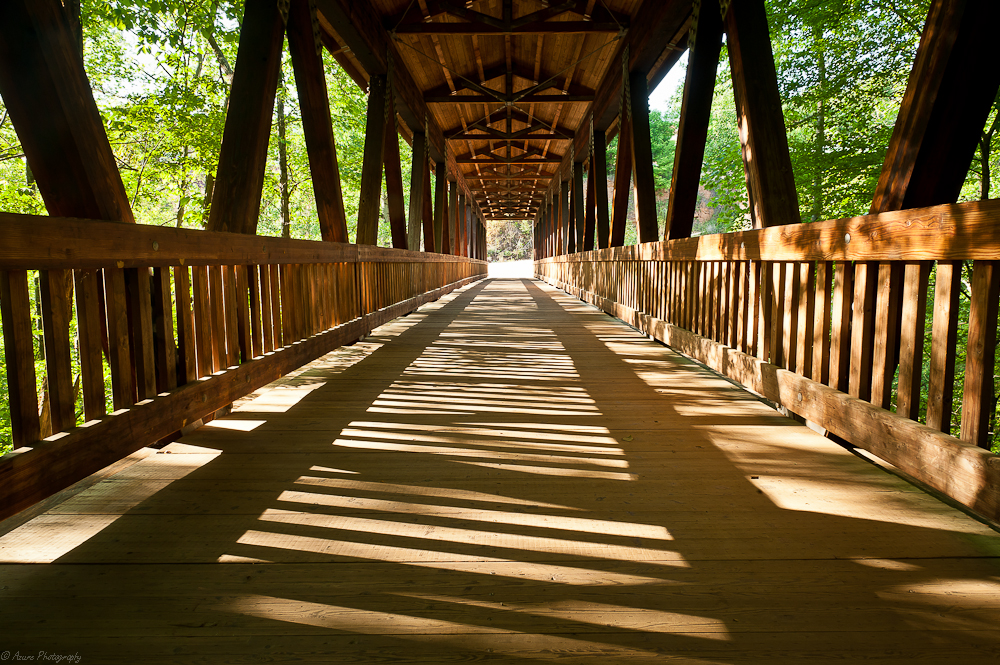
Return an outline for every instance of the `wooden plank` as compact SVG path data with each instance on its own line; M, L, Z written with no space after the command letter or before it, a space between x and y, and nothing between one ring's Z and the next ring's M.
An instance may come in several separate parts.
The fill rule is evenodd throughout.
M754 227L761 228L800 222L798 200L794 182L771 45L763 0L742 0L731 5L725 19L728 52L731 66L737 118Z
M447 244L445 240L445 221L447 214L446 188L447 182L446 166L444 162L435 162L434 202L433 235L434 241L433 246L427 250L439 253L448 253L445 249Z
M899 370L896 413L903 417L918 420L920 409L923 368L924 346L924 334L926 322L927 289L930 270L930 264L926 262L920 263L909 263L905 265L901 309L901 326Z
M690 237L697 203L698 189L703 161L722 40L723 28L718 0L702 0L692 19L693 27L689 35L689 55L674 157L674 162L669 195L664 240Z
M170 276L170 270L166 268L154 268L152 278L152 309L156 373L156 392L160 393L177 388L177 347L174 336L173 314L174 310Z
M942 261L937 263L935 279L934 312L933 316L927 411L927 426L946 433L951 432L951 421L952 401L955 367L955 353L957 337L962 264Z
M237 327L239 341L238 346L240 354L240 362L244 362L257 355L253 349L251 316L253 311L250 298L252 297L246 266L240 265L231 267L231 270L235 272L235 296Z
M313 19L308 0L291 0L288 11L287 31L288 45L294 70L303 131L306 143L317 213L323 241L348 243L348 232L330 112L320 43L313 32Z
M272 292L271 271L269 266L259 266L260 284L261 311L262 333L262 349L264 354L269 353L277 347L274 338L274 328L272 302Z
M848 386L848 394L868 402L871 397L872 369L875 323L875 300L878 284L878 263L859 263L854 265L854 292L852 306L850 352L850 368Z
M997 419L997 399L995 391L995 356L997 341L997 320L1000 297L1000 264L992 261L976 261L973 265L968 336L960 439L988 450L991 446L990 424Z
M259 216L271 122L280 69L284 37L284 26L276 3L265 0L247 0L241 26L239 47L234 71L207 230L254 234Z
M81 389L84 405L84 418L89 421L106 414L106 404L103 361L100 285L101 276L97 270L76 270L74 274L76 298L77 326L81 372Z
M177 372L179 386L195 380L199 377L195 314L191 294L191 280L189 268L181 266L173 269L176 294L176 312L179 360Z
M429 253L434 252L435 244L433 203L432 199L431 174L430 164L425 164L423 180L423 200L421 217L422 221L423 239L422 251Z
M223 311L225 324L226 346L226 366L238 365L240 361L240 335L238 317L237 290L236 286L237 280L233 266L221 266L224 311Z
M292 261L303 263L323 263L356 260L358 248L346 244L216 233L201 230L39 216L0 213L0 264L6 268L47 269L65 268L74 269L100 268L120 265L124 268L172 267L177 265L244 264L271 264Z
M443 245L442 250L444 254L454 255L458 254L456 245L457 233L458 205L458 190L457 183L450 179L447 183L447 199L445 218L445 223L443 233ZM536 252L540 248L540 244L536 239L534 246ZM537 224L534 228L537 230Z
M812 374L813 348L814 336L816 287L815 283L814 266L810 263L798 263L798 276L797 274L799 292L798 307L798 326L796 344L796 355L795 372L809 378Z
M422 131L413 135L409 201L409 210L407 220L407 231L408 249L412 251L419 251L421 247L421 225L424 209L424 181L427 176L428 167L427 146L426 136Z
M131 346L137 395L138 400L146 399L156 394L155 352L153 334L152 307L150 288L150 268L138 268L125 270L125 282L128 293L128 317L131 329Z
M229 366L229 352L227 348L227 322L223 266L208 266L208 286L210 294L209 307L209 312L211 319L211 354L213 373Z
M271 314L271 319L274 349L281 348L285 343L283 336L284 327L282 321L284 314L282 310L282 304L279 281L280 270L280 266L274 265L270 265L269 271Z
M618 138L618 144L612 206L610 247L618 247L624 245L625 230L627 222L628 202L631 189L631 181L632 149L631 142L632 134L627 113L622 113Z
M258 357L264 353L264 340L263 335L269 319L265 318L264 308L265 304L262 291L264 284L261 272L257 265L246 265L245 269L247 278L247 284L250 294L250 308L249 312L250 322L251 349L252 357ZM267 303L269 311L269 302Z
M558 194L559 216L560 254L567 254L572 253L575 248L575 239L572 226L573 221L571 217L570 204L570 187L568 182L560 183ZM474 227L476 234L474 237L474 246L478 252L478 231L479 223L477 218L474 222ZM474 254L475 259L480 257Z
M192 270L192 286L194 294L194 319L197 344L198 376L201 377L213 373L216 369L213 359L214 351L213 333L209 281L207 267L195 266Z
M386 125L384 129L383 159L386 188L388 215L393 247L399 249L407 249L407 229L399 146L399 138L396 126L396 117L394 113L386 112ZM388 98L386 104L391 109L393 104Z
M8 395L12 433L12 442L15 448L40 439L40 430L35 370L30 298L26 271L6 270L0 272L0 313L2 317Z
M635 204L638 232L638 243L653 242L659 240L655 184L653 173L653 160L649 119L648 91L645 71L633 71L629 76L629 98L627 102L629 115L628 130L631 134L630 144L631 170L634 183Z
M831 341L830 336L832 312L831 291L830 282L834 268L832 262L817 262L815 270L815 281L816 285L812 345L812 370L811 377L813 381L824 384L828 384L831 352Z
M610 247L611 228L609 214L607 184L607 177L606 136L603 130L595 128L593 134L593 144L592 152L593 158L590 176L595 180L595 203L597 248L602 249Z
M783 365L785 369L793 370L797 361L797 340L799 327L800 285L797 264L793 263L784 263L783 292L784 297L783 312L783 326L781 342L784 360Z
M873 360L871 403L886 409L890 408L892 400L892 389L897 363L896 359L900 353L899 339L900 333L897 329L901 314L900 303L902 272L903 266L899 264L881 263L878 267L877 298L876 303Z
M52 433L60 432L75 426L75 405L71 359L70 324L72 317L73 282L71 272L65 270L39 271L39 292L41 308L46 369L46 383L49 412Z
M988 0L971 0L964 2L934 1L930 9L881 173L871 208L872 213L953 202L957 199L1000 84L1000 72L980 66L991 57L989 46L993 27L1000 19L1000 6Z
M358 205L357 244L376 245L381 204L381 187L383 171L383 160L387 118L390 113L386 97L386 81L384 75L373 75L369 81L369 91L367 107L365 143L362 167L360 192Z
M80 56L80 50L68 24L64 8L55 0L17 0L0 5L0 92L49 214L134 222L127 194Z
M112 383L112 402L115 410L131 407L136 402L131 356L128 317L128 294L126 288L124 270L117 268L104 269L105 302L107 315L109 344L109 361Z
M586 229L584 202L583 162L573 162L573 168L571 190L572 190L571 213L575 231L574 244L574 248L576 252L586 251L585 239Z
M850 368L851 339L850 328L854 287L854 266L843 262L835 264L833 280L833 293L831 310L832 326L830 341L829 384L831 388L846 392L849 386L848 380Z

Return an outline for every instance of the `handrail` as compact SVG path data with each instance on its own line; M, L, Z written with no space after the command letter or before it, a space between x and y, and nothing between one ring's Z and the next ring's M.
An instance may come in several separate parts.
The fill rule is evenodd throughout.
M464 257L375 247L40 216L0 213L0 301L15 452L0 459L0 520L145 446L169 436L284 374L443 294L486 276L486 262ZM35 311L40 312L45 372L40 383L35 375ZM78 401L83 401L83 423L76 415ZM105 374L110 374L111 392L106 395Z
M537 276L597 306L861 448L866 449L990 519L1000 521L1000 457L987 451L990 422L995 417L994 370L1000 290L1000 201L979 201L838 220L598 250L541 259L535 263ZM964 369L960 434L952 437L952 388L957 369ZM972 260L968 315L960 302L963 262ZM967 356L963 368L955 350L959 325L968 330ZM922 377L927 376L928 400L921 402ZM925 336L930 336L929 353L925 359ZM933 323L925 332L927 314Z

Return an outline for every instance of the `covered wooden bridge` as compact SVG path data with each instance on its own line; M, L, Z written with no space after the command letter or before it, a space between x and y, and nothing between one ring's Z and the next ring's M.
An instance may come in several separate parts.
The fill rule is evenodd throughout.
M987 34L1000 16L993 0L934 0L869 217L801 224L762 0L376 1L247 0L209 227L203 231L136 225L79 56L72 17L57 0L13 0L0 4L0 89L51 216L0 215L0 300L15 450L0 463L0 659L113 663L549 661L727 663L988 663L1000 659L1000 460L986 448L995 419L994 375L1000 278L1000 205L992 201L954 203L1000 82ZM285 34L293 58L323 242L285 240L255 235L278 66ZM722 35L728 44L754 230L689 238ZM369 94L362 190L354 244L349 239L319 49L325 47ZM646 96L685 49L691 49L665 237L658 237ZM484 223L501 218L535 219L535 279L486 279ZM397 131L413 144L409 209L405 211ZM32 288L40 300L45 371L35 373ZM393 248L374 247L384 178ZM632 183L640 244L622 247ZM618 135L614 195L607 200L607 143ZM959 306L962 262L972 262L968 312ZM966 357L955 357L958 326L969 334ZM75 413L76 355L84 415ZM954 403L961 403L961 431L950 432ZM919 407L923 374L929 376L926 414Z

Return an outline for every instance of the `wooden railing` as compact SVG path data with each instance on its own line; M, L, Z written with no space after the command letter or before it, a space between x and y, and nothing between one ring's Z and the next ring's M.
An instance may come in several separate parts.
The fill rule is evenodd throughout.
M0 518L9 516L142 447L162 439L232 403L236 399L339 346L357 340L376 327L450 291L485 276L486 262L462 257L373 247L37 216L0 214L0 297L14 452L0 459ZM36 357L44 356L44 376L36 376Z
M989 452L989 429L996 417L994 378L1000 274L1000 201L983 201L840 220L607 249L542 259L536 263L536 276L591 303L855 445L873 453L917 479L995 521L1000 521L1000 458ZM962 371L961 420L952 437L953 384ZM958 357L956 340L960 329L967 331L966 358ZM972 274L965 298L962 273L970 260Z

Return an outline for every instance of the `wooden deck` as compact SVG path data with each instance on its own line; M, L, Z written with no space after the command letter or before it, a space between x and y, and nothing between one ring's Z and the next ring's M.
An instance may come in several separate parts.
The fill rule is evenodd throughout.
M79 655L81 663L218 663L537 662L812 663L830 661L891 663L989 663L1000 659L1000 534L772 410L750 395L587 305L532 280L493 280L477 283L381 328L359 344L336 351L261 392L232 414L62 500L0 538L0 653Z

